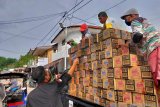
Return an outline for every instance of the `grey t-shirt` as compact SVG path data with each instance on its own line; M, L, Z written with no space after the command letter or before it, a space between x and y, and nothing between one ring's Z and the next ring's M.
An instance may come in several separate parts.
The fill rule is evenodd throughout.
M60 93L62 89L68 82L71 78L71 76L66 73L61 79L62 79L62 83L52 82L54 83L47 83L41 84L28 95L27 102L27 107L63 107L63 105L61 99L61 95Z

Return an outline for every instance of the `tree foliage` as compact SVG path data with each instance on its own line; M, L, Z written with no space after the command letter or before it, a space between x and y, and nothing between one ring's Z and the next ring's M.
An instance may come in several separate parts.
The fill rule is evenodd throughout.
M14 67L14 63L18 62L17 61L16 59L12 58L10 58L0 57L0 70L3 70L5 68L10 68Z

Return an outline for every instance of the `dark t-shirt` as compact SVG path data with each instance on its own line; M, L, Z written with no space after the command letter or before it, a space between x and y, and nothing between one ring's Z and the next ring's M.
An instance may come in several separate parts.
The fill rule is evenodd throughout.
M61 99L61 95L60 93L63 88L68 82L71 78L71 76L66 73L60 78L62 79L62 83L57 83L56 81L52 83L45 83L40 85L29 94L27 100L27 107L63 107L63 105Z

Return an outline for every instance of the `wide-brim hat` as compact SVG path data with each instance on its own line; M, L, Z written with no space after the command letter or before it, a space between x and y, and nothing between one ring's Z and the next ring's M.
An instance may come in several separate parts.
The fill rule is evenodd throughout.
M124 13L121 17L121 18L123 21L125 17L132 14L139 14L137 10L134 8L132 8L130 9Z

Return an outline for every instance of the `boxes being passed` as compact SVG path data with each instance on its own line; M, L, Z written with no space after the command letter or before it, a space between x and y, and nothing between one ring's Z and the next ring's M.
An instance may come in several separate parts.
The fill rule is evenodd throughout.
M114 57L113 58L113 67L122 67L122 56L116 56Z
M120 30L116 29L107 29L103 31L103 40L107 39L108 38L121 38L121 34Z
M115 82L114 85L115 83L114 88L116 90L125 90L125 80L119 79L115 79L114 82Z

